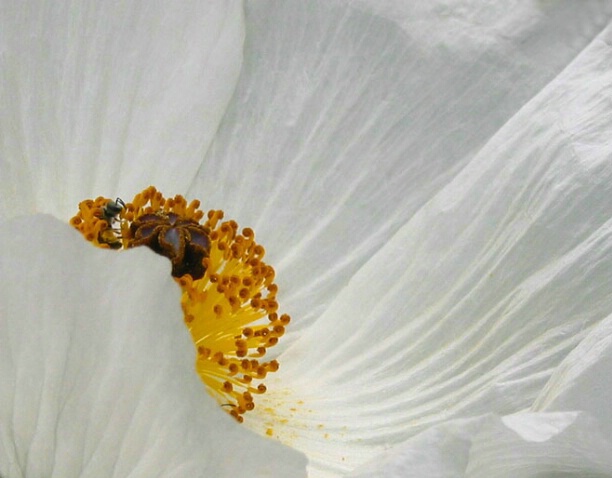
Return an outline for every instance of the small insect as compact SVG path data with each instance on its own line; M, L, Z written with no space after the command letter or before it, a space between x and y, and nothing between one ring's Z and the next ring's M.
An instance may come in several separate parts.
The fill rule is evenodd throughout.
M121 198L117 197L115 201L110 200L102 209L101 219L107 221L111 225L113 224L117 217L126 206L125 202Z
M130 226L131 238L131 247L145 245L157 253L170 259L172 266L172 277L180 277L190 274L194 280L202 278L206 270L202 259L209 257L210 247L209 230L195 220L183 218L174 213L160 213L146 214L134 220Z
M116 201L109 200L105 206L101 208L98 217L107 223L108 227L102 229L98 235L98 241L102 244L107 244L112 249L119 249L122 247L122 243L120 239L120 231L113 228L113 224L117 221L117 217L126 206L125 202L120 198L116 198Z

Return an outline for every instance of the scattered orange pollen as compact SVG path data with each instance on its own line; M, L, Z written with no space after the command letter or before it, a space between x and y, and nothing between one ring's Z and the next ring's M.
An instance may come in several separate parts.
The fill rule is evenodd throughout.
M261 360L284 334L291 318L286 314L278 315L277 286L274 282L275 270L264 262L265 249L256 243L254 231L249 228L240 229L235 221L223 221L223 211L211 210L206 214L199 209L200 201L194 200L189 203L181 196L166 198L152 186L135 196L130 203L102 197L80 202L78 212L69 223L97 247L120 250L144 245L171 260L173 275L182 292L181 304L184 314L184 321L192 336L196 351L196 369L209 392L230 415L242 423L245 412L255 409L254 396L265 393L267 389L262 381L268 374L279 370L278 360Z

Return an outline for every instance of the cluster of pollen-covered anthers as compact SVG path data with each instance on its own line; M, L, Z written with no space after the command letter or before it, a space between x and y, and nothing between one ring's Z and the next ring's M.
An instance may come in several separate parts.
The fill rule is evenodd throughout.
M196 368L208 390L229 413L241 422L244 413L254 408L254 396L267 391L263 381L267 374L278 369L277 360L263 361L268 348L275 346L290 320L287 314L279 315L276 297L278 288L274 281L275 273L272 267L263 262L264 248L255 242L253 230L246 228L240 231L235 221L222 222L223 211L209 210L206 220L197 200L189 203L180 195L167 199L152 186L135 196L131 202L125 203L120 199L113 200L101 197L79 203L79 212L69 221L86 239L98 247L114 249L127 249L143 245L169 258L172 264L172 273L182 290L182 305L185 322L191 333L197 352Z

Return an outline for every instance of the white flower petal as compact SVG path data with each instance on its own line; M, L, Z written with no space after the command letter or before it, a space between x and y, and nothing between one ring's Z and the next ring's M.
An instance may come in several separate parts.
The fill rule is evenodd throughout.
M605 432L607 436L612 437L612 412L610 406L610 398L612 394L612 387L609 378L612 374L612 317L608 317L597 326L567 357L556 370L548 383L532 407L533 411L566 410L577 409L586 411L597 418L599 425Z
M282 304L296 319L288 334L294 335L321 314L358 268L459 171L479 148L528 100L558 74L603 27L609 17L598 2L519 2L510 9L507 2L403 2L401 16L392 10L383 17L371 13L377 2L290 1L246 2L247 32L243 70L234 98L190 194L222 208L242 225L254 227L281 279Z
M304 476L305 458L273 441L255 435L229 418L208 396L194 368L194 348L182 318L179 290L169 276L169 262L145 249L120 254L91 247L68 226L46 215L12 220L0 225L0 240L4 247L0 259L0 273L4 279L0 302L0 473L4 477L102 477L287 476Z
M473 419L453 421L436 426L388 452L382 454L374 460L350 475L354 478L380 477L391 478L461 478L465 477L474 478L537 478L548 477L603 478L612 474L612 458L609 452L612 443L599 432L598 422L588 415L575 412L560 413L520 414L505 417L485 416Z
M612 311L610 288L612 265L612 221L609 210L612 199L612 149L608 134L612 129L612 53L609 27L551 84L513 118L435 198L422 208L354 277L332 305L280 359L281 371L268 381L267 400L278 400L277 415L287 420L274 428L279 437L307 453L315 462L315 467L343 469L444 419L494 412L505 415L529 407L555 368L596 323Z
M0 19L0 69L2 76L0 83L0 160L2 199L0 217L12 216L25 210L49 212L66 219L71 216L78 201L93 194L130 196L152 183L173 194L184 192L198 168L234 89L241 63L244 28L241 2L235 1L157 2L145 5L135 1L112 2L22 1L3 1Z

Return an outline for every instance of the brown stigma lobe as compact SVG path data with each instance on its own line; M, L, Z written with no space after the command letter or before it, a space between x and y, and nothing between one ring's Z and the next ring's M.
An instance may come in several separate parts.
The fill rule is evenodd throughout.
M174 213L157 212L140 216L130 224L130 231L132 239L129 247L146 246L158 254L167 257L172 263L172 276L179 278L188 273L195 280L202 278L206 270L204 259L208 257L210 253L209 229L200 224L196 220L182 218Z

